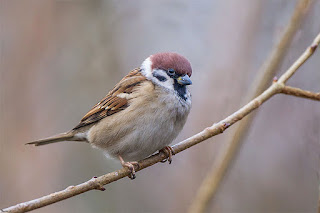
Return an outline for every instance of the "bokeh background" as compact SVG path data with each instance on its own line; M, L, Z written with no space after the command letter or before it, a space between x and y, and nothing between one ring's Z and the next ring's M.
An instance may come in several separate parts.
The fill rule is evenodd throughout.
M193 135L237 110L258 70L278 40L294 9L297 0L241 0L204 0L200 1L170 0L151 1L147 0L123 1L56 0L36 1L0 0L0 201L0 208L36 198L120 168L119 162L106 159L102 152L82 143L61 143L40 147L24 146L26 142L68 130L77 124L83 115L97 102L126 74L132 69L138 67L145 58L154 53L164 51L178 52L190 60L194 70L192 80L193 107L186 125L176 142ZM317 207L319 178L320 128L320 104L314 101L281 95L277 95L260 107L249 134L215 197L210 204L208 212L315 212ZM92 191L35 211L51 213L56 212L186 212L202 180L214 161L219 148L228 136L227 132L175 156L172 164L159 164L138 173L136 180L123 179L106 186L106 192ZM301 54L320 30L319 18L320 10L320 0L314 0L290 46L288 53L278 72L278 77ZM320 53L319 51L288 81L290 85L313 91L320 91Z

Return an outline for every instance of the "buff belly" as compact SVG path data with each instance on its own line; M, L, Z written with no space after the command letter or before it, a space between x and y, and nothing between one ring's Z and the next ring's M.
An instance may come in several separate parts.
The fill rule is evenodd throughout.
M139 97L133 97L126 109L115 114L107 118L102 120L90 128L87 135L88 140L93 146L101 149L112 157L117 158L119 154L125 161L133 161L140 160L163 148L172 142L183 128L190 110L191 103L185 103L180 100L174 95L168 96L168 91L158 90L153 93L146 91L149 89L155 89L150 82L148 85L144 85L143 90L139 92ZM152 96L148 94L157 94Z

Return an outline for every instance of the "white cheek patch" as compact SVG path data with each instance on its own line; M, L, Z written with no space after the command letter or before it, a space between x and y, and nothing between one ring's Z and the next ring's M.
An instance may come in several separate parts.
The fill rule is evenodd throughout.
M152 78L151 80L156 83L156 84L166 88L168 89L172 89L172 90L174 89L173 84L174 84L174 80L170 77L167 74L164 70L162 70L158 69L160 70L155 70L152 72L156 74L155 75L161 76L159 80L159 76L158 78L153 75L152 74Z
M152 70L151 67L152 67L152 63L150 59L150 57L149 57L141 64L142 74L146 76L147 78L148 79L152 81L156 84L171 90L174 90L173 83L174 85L174 80L170 77L169 77L165 71L160 69L156 70ZM164 81L161 81L153 75L153 72L157 72L157 74L162 76L166 78L168 80Z
M160 80L158 84L168 89L173 90L174 90L174 85L173 87L174 81L172 78L169 78L168 80L164 82L160 82Z
M153 77L152 75L152 71L151 66L152 68L152 63L150 59L150 57L146 58L148 59L145 59L141 66L142 71L143 75L147 77L147 79L151 79Z

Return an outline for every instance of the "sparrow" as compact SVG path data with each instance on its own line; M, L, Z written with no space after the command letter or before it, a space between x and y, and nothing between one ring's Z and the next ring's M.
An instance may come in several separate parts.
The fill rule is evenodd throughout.
M176 53L165 52L152 55L145 59L140 67L133 70L127 75L99 102L81 119L80 123L68 132L63 133L28 143L39 146L64 141L71 141L88 142L94 147L103 150L108 157L119 159L123 167L127 167L130 171L129 178L135 179L135 169L134 165L139 166L137 161L145 158L159 150L164 152L169 157L167 158L170 164L173 153L172 147L168 146L177 136L186 122L191 106L191 95L186 86L193 84L190 79L192 72L191 64L186 58Z

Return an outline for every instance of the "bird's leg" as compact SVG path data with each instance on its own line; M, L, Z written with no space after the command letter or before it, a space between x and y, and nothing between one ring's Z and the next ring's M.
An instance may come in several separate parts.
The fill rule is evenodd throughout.
M172 157L175 153L172 147L171 146L167 146L165 147L158 152L163 152L167 157L167 159L165 159L162 161L160 162L165 163L167 161L168 161L170 165L172 161Z
M137 166L139 169L139 163L136 161L129 162L125 162L121 156L119 155L118 154L119 161L120 159L121 164L123 167L127 167L130 171L130 175L128 175L129 178L133 180L133 178L134 180L136 176L135 173L135 167L133 166Z

